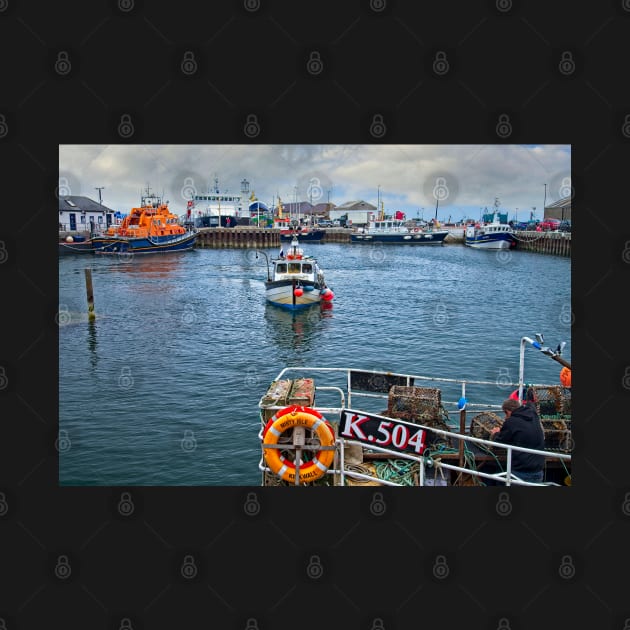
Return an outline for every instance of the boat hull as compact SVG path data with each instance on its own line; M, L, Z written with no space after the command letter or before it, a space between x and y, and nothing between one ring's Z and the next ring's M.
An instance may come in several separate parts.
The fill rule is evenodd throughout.
M321 303L320 287L314 284L306 282L300 282L303 292L301 296L295 296L294 289L296 285L293 281L285 280L279 281L270 281L265 283L266 295L266 300L272 304L285 309L294 310L298 310L310 307Z
M164 236L145 238L121 237L114 236L112 237L98 237L93 239L93 251L97 254L111 254L132 253L136 254L156 253L160 253L189 250L193 248L196 240L196 233L190 233L176 237Z
M449 232L444 232L424 232L400 234L378 234L374 233L370 234L355 233L351 234L351 243L372 243L399 244L422 245L442 245Z
M237 217L230 215L221 215L220 217L217 215L202 215L194 218L194 225L198 228L210 228L223 227L232 228L237 226L238 222Z
M476 236L474 237L466 236L465 243L467 246L479 249L484 249L499 250L512 248L515 244L515 240L512 234L506 233L500 233L500 234Z
M59 241L58 246L58 254L61 255L88 254L93 254L94 250L92 240L87 240L89 241L72 242Z
M306 233L298 233L298 237L301 242L305 241L310 242L314 242L321 241L325 236L325 230L313 230ZM293 237L293 232L287 233L282 233L281 231L280 237L282 241L291 241Z

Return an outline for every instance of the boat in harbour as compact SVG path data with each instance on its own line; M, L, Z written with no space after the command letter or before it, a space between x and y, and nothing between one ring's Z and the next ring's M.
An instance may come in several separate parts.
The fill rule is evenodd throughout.
M507 214L500 215L499 210L499 200L495 198L494 211L483 216L482 222L467 226L465 232L465 245L479 249L499 250L512 248L516 246L515 230L507 223Z
M228 191L220 192L218 178L214 177L214 185L203 194L194 194L188 203L188 207L191 211L191 217L196 228L213 227L235 227L238 223L240 218L250 214L244 210L244 199L248 191L249 184L245 179L241 184L242 189L240 194L232 193ZM251 201L255 201L255 196L252 192Z
M60 238L58 244L58 255L79 254L93 254L94 252L92 237L88 237L79 235L69 235L64 238Z
M469 380L345 367L286 367L279 372L259 400L260 424L258 433L261 449L259 467L262 486L324 485L329 486L479 486L491 485L571 486L571 387L564 371L570 371L570 364L560 356L560 347L555 353L541 343L542 336L536 334L536 340L526 337L520 339L519 383L503 383L497 392L497 381ZM515 386L512 396L524 404L535 406L544 432L544 450L524 449L544 457L544 480L539 483L522 480L512 468L513 454L524 448L492 441L492 430L503 423L501 404ZM538 384L525 381L524 358L529 345L561 363L560 383Z
M278 257L270 260L265 252L261 252L267 259L267 279L265 283L265 290L266 300L270 303L283 308L294 310L316 305L326 302L330 303L335 295L326 283L323 270L319 266L317 261L313 256L305 255L303 250L300 246L297 235L294 234L290 244L285 253L283 244Z
M294 236L298 235L301 242L307 241L310 242L320 242L325 236L325 230L306 225L303 225L300 218L290 214L285 217L284 207L280 197L278 197L277 214L274 218L274 227L280 230L280 240L291 242Z
M197 233L195 229L188 229L178 223L178 217L169 210L168 203L163 201L161 197L152 193L148 187L142 196L140 206L132 208L119 225L112 225L103 233L95 236L92 240L93 251L97 254L118 254L125 253L142 254L191 250L194 246Z
M310 242L321 242L325 236L325 230L321 229L317 229L306 226L293 225L290 227L285 227L280 229L280 237L281 241L292 241L294 235L298 236L301 242L307 241Z
M450 230L431 227L410 226L408 221L397 219L384 219L382 220L371 220L366 227L352 233L350 237L352 243L371 243L375 242L393 244L436 245L442 245Z

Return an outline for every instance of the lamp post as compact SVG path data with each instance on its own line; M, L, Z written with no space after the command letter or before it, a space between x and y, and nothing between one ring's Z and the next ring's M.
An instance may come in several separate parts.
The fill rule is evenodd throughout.
M544 187L544 194L543 213L543 219L544 217L546 206L546 191L547 185L545 182Z

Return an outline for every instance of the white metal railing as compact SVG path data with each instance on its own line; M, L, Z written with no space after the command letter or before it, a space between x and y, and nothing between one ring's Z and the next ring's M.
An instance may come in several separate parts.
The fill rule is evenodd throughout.
M497 448L505 450L506 458L505 470L498 473L485 473L472 468L446 463L438 456L414 455L353 440L337 438L335 460L333 467L329 468L325 475L339 476L339 485L345 485L346 477L374 481L384 485L400 486L405 485L348 469L345 460L345 449L347 445L354 444L391 455L392 459L407 459L418 463L418 486L426 485L426 466L463 473L480 478L491 479L506 485L547 486L549 483L536 483L523 481L512 470L512 455L514 451L530 453L565 461L571 461L571 455L567 453L533 449L495 442L459 432L449 431L414 423L419 429L455 440L464 442L464 448L468 442L488 447ZM352 373L371 374L378 376L405 378L407 383L420 381L457 384L461 387L462 398L465 399L467 385L497 386L497 382L445 378L345 368L293 367L288 367L281 370L274 380L281 380L288 373L297 371L302 374L310 372L346 374L346 391L336 386L316 386L316 391L336 391L340 396L340 405L331 407L313 405L313 409L322 414L334 414L340 417L347 397L347 406L352 408L352 396L388 399L388 394L353 390L351 386ZM466 401L463 407L458 407L457 411L461 412L468 408L477 410L500 409L500 405L470 405ZM521 369L519 375L519 383L503 383L507 387L519 387L519 394L522 395L523 374L521 353ZM279 410L287 405L263 405L262 398L258 405L261 410ZM266 465L263 451L259 464L259 471L272 473ZM379 414L369 412L370 417L396 420ZM262 426L258 435L262 446L263 432ZM299 475L296 475L296 485L299 485ZM524 338L522 346L530 339Z

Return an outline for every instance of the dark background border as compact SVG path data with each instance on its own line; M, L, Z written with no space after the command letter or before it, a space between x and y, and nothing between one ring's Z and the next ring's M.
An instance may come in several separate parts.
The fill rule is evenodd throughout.
M379 629L431 626L491 628L625 627L630 611L623 577L629 564L630 484L626 461L630 364L624 295L628 285L630 236L624 198L630 138L628 80L630 2L431 1L300 2L255 0L201 4L187 0L168 7L146 0L42 3L0 0L0 150L3 202L0 257L3 319L0 368L0 627L127 628L306 628L335 627ZM383 488L384 509L375 516L369 489L286 492L267 488L57 488L57 254L54 241L59 144L144 143L559 143L572 145L574 243L572 271L572 363L576 365L573 487L543 490L509 489L510 510L497 509L501 491L465 489L419 493ZM191 50L197 66L193 75L182 72L182 59ZM130 118L134 133L124 137L118 132L122 115ZM123 492L128 492L134 508L124 516L119 509ZM253 114L259 128L254 138L244 132ZM540 278L541 290L553 290L552 280ZM509 134L496 126L508 116Z

